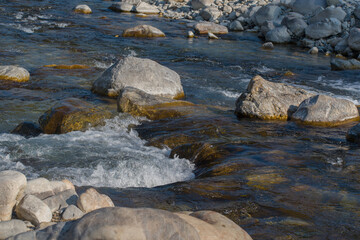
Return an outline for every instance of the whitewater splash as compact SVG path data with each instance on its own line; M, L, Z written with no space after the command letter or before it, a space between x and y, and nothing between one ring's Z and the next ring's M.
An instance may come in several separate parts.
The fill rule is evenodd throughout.
M190 179L194 178L194 165L187 160L178 158L172 159L168 157L169 150L146 146L144 140L140 139L135 131L127 129L130 124L138 124L137 119L121 113L118 117L107 121L105 126L91 129L85 132L74 132L58 135L49 135L45 134L38 137L27 139L17 135L9 134L0 134L0 171L9 169L21 171L29 178L43 176L50 179L60 179L67 178L72 181L75 185L82 186L88 185L100 187L152 187Z

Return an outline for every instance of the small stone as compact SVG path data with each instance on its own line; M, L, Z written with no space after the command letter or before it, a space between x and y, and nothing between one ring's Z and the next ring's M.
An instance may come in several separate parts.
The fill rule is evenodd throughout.
M74 205L69 205L65 210L62 215L62 219L65 221L69 221L74 220L81 218L84 214L79 208Z
M23 221L14 219L15 220L5 221L0 221L0 239L5 239L12 236L16 235L20 233L28 231L28 229L26 225Z
M30 73L25 69L24 68L10 65L6 66L0 66L0 80L7 80L19 82L23 82L28 81L30 77Z
M49 208L45 203L35 196L31 195L26 195L20 202L16 207L16 212L17 216L21 219L27 220L37 226L41 223L44 222L50 222L52 218L52 213Z
M208 38L211 39L218 39L218 37L212 33L210 31L208 34Z
M262 47L264 49L269 50L273 50L274 48L274 46L272 42L267 42L263 44Z
M194 33L192 31L188 31L187 36L189 38L193 38L194 37Z
M318 54L319 51L317 47L312 47L309 51L308 53L313 54L313 55Z
M87 14L91 14L92 12L91 8L87 5L78 5L74 8L74 12L77 13Z
M98 193L94 188L89 188L87 191L80 195L80 196L77 202L77 206L84 212L87 213L92 211L98 209L106 207L114 207L114 205L111 199L106 195Z

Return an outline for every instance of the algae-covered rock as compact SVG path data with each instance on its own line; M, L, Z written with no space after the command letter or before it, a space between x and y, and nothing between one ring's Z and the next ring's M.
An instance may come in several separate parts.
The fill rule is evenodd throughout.
M30 73L24 68L16 66L10 65L6 66L0 66L0 80L7 80L19 82L23 82L28 81L30 77Z
M124 37L131 37L150 38L161 37L165 37L165 34L160 30L152 26L148 25L139 25L125 30L122 35Z
M39 123L44 133L51 134L58 134L65 133L73 131L84 131L91 126L95 126L103 123L105 119L111 118L112 113L108 111L101 107L96 106L92 104L82 100L74 98L69 98L59 102L42 115L39 119Z
M273 119L286 120L295 111L302 101L314 95L302 89L281 83L275 83L267 81L259 76L255 76L250 82L245 93L244 93L237 99L235 114L240 117L252 117L267 120Z
M175 100L158 96L148 94L140 90L129 87L125 87L121 92L118 98L118 111L122 112L126 112L131 114L135 116L144 116L152 120L160 119L165 118L169 118L178 117L189 113L189 109L185 107L193 106L195 104L185 101Z

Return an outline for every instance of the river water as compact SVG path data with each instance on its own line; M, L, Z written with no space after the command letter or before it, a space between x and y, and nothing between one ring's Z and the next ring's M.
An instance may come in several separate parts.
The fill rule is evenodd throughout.
M184 38L188 29L185 21L174 21L156 16L141 18L132 14L116 13L107 9L112 3L108 1L49 0L35 1L0 0L0 65L20 65L31 72L30 82L22 83L0 82L0 170L11 169L23 172L28 178L45 177L52 179L69 178L82 191L87 186L94 186L111 197L117 206L144 207L155 207L170 210L187 210L210 209L221 212L243 227L255 239L357 239L360 235L360 147L345 141L346 132L354 123L331 128L305 126L290 122L237 119L233 113L236 99L245 90L250 79L258 74L271 81L288 83L315 92L347 99L360 104L360 71L330 72L330 59L322 55L312 56L294 45L278 46L272 51L261 50L262 41L253 33L232 33L212 41L204 37L193 39ZM90 92L92 82L107 68L118 59L130 55L152 59L176 71L181 77L187 100L203 106L198 113L183 118L149 121L120 113L104 125L84 132L73 132L61 135L44 135L28 139L8 133L19 123L25 121L37 121L40 115L61 99L77 97L116 111L116 102ZM121 38L122 30L140 24L150 24L165 32L167 38L151 39ZM90 67L86 69L64 70L42 67L50 64L82 64ZM71 9L79 3L88 4L94 12L90 15L73 14ZM295 76L286 76L287 71L293 72Z

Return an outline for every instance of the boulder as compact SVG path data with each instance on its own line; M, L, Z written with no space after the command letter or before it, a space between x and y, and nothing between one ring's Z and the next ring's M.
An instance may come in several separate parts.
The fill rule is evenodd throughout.
M176 72L152 60L128 56L118 61L104 72L93 84L93 91L100 94L112 97L118 96L121 90L126 87L133 87L152 95L156 95L175 99L184 97L183 86L182 88L180 77Z
M266 33L265 37L266 41L269 41L275 43L287 43L291 41L291 37L287 27L283 26L281 27L277 27L267 33Z
M27 185L24 192L26 196L27 195L33 195L41 199L44 199L50 196L53 196L54 194L53 189L49 181L50 180L48 180L44 178L40 178L36 179L28 181Z
M360 69L360 61L356 60L357 59L352 59L348 60L337 58L332 58L330 62L331 66L331 70L353 70Z
M251 117L268 120L271 119L287 120L290 115L294 113L302 101L314 95L305 91L305 90L281 83L275 83L267 81L259 76L255 76L250 82L245 93L241 94L236 103L236 107L235 114L240 117Z
M112 117L112 113L108 111L101 107L96 106L83 100L75 98L67 98L69 99L62 100L56 104L42 115L39 119L39 123L44 133L49 134L58 134L65 133L73 131L86 131L89 127L98 125L103 124L105 120Z
M187 114L188 112L186 107L193 106L193 104L189 102L176 100L148 94L140 90L131 87L127 87L122 90L118 98L118 111L123 112L127 112L135 116L144 116L152 120L177 117Z
M214 0L192 0L191 3L191 7L195 10L197 10L207 6L210 6L213 2L214 4Z
M63 179L62 182L64 182L66 186L66 189L71 189L75 190L75 187L72 183L72 182L67 179Z
M309 124L330 125L337 125L346 122L359 119L359 113L357 108L355 104L347 100L343 99L339 99L328 96L322 95L317 95L307 99L302 102L295 113L291 117L292 120L296 120L305 123Z
M135 7L135 12L139 13L150 14L158 14L160 12L156 6L152 5L148 4L150 3L143 2L139 2Z
M360 124L355 125L354 127L350 128L348 132L347 133L346 139L351 142L358 143L360 143Z
M216 24L212 22L201 22L199 23L195 24L194 28L197 33L202 34L208 34L208 32L210 32L216 34L227 34L228 32L228 28L222 25Z
M77 193L72 189L68 189L70 190L66 190L55 195L47 198L42 201L50 208L51 212L54 212L58 210L63 209L69 206L77 203L78 197Z
M77 13L87 14L91 14L92 12L91 8L87 5L78 5L74 8L74 12Z
M261 26L267 21L273 21L277 19L281 14L282 11L281 8L276 5L269 5L271 4L263 6L253 15L253 17L252 18L255 24L259 26Z
M23 82L28 81L30 77L30 73L24 68L16 66L9 65L7 66L0 66L0 80L7 80L19 82Z
M308 26L304 19L294 14L290 14L286 16L285 16L281 24L287 27L290 31L293 34L297 37L300 37L304 35L306 27Z
M31 122L22 122L24 123L20 123L16 128L11 131L12 134L17 134L28 138L29 137L35 137L39 135L43 132L39 125L35 123Z
M133 4L127 3L129 2L115 2L117 3L113 3L109 8L111 10L117 12L130 12L135 11L135 5Z
M48 206L45 203L35 196L31 195L26 195L20 202L16 207L16 212L17 216L21 219L30 221L30 222L36 226L43 222L50 222L52 218L52 213Z
M78 197L77 205L83 212L87 213L93 211L97 209L108 207L114 207L114 205L111 199L106 195L98 193L94 188L90 188L85 191L85 192L81 194L79 198Z
M241 23L239 23L241 22L236 20L234 21L230 24L229 29L232 31L243 31L244 29Z
M332 18L336 18L337 19L341 22L343 22L346 16L345 10L344 12L341 7L327 7L327 8L321 11L311 18L309 19L309 23L314 23L323 21L328 18L328 19Z
M213 21L217 19L221 16L222 13L219 11L217 7L205 7L200 13L200 15L204 20L209 21Z
M360 28L355 28L351 29L348 40L348 45L352 50L356 51L360 51Z
M314 11L321 7L323 8L327 7L327 5L326 0L295 0L293 4L292 5L293 10L304 15L307 14L311 15Z
M5 171L1 171L0 174L0 221L6 221L11 219L12 213L13 208L23 195L23 192L26 186L27 182L26 177L22 173L10 170Z
M360 19L360 4L358 5L357 6L354 11L353 13L356 18L359 19Z
M71 205L67 207L62 214L62 218L64 221L68 221L75 220L81 218L84 214L81 210L74 205Z
M66 183L62 181L50 181L50 184L53 191L55 195L66 190L70 189Z
M0 239L5 239L12 236L28 231L28 229L26 225L23 221L15 219L14 220L6 221L0 221Z
M122 35L124 37L133 37L148 38L161 37L165 37L165 34L160 30L156 28L149 25L139 25L125 30L124 31Z
M324 38L335 35L341 33L341 23L338 19L332 18L330 19L325 19L324 21L311 24L305 29L305 32L306 36L312 39L319 39Z

